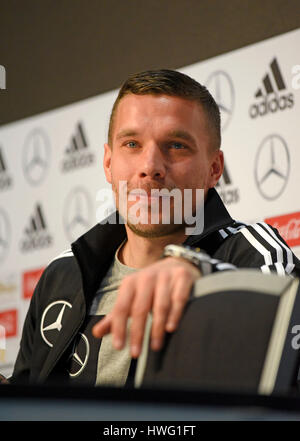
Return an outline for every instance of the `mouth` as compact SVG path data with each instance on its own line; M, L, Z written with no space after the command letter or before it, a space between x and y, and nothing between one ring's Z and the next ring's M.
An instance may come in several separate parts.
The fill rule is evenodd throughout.
M149 191L150 190L143 190L139 189L130 191L128 194L128 200L131 201L137 201L150 203L165 199L170 199L170 195L169 194L163 195L165 194L158 193L163 189L161 189L154 188Z

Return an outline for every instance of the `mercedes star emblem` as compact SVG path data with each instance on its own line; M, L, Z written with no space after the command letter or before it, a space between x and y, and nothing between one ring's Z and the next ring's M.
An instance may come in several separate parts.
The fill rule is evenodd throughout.
M23 151L23 168L24 174L29 183L33 185L37 185L41 183L45 176L47 172L49 166L50 152L50 144L47 136L43 129L35 129L30 132L25 141Z
M213 96L216 102L219 107L221 114L221 127L222 131L226 129L229 123L233 113L234 107L234 89L232 81L230 77L226 72L222 71L214 71L208 78L205 84L208 89Z
M58 300L48 305L44 312L42 316L40 327L41 336L48 346L53 347L53 343L56 339L57 335L57 331L60 332L63 326L63 320L65 313L67 307L71 309L72 305L68 302L64 300Z
M89 343L87 337L83 333L79 333L74 343L72 352L70 358L72 358L73 363L72 367L69 372L70 377L76 377L81 374L86 365L88 361L90 350Z
M65 231L69 241L72 242L88 230L91 224L92 206L89 195L85 189L78 187L71 191L66 200L64 208L64 212L63 219Z
M269 200L273 200L279 197L285 189L288 180L290 169L290 161L288 148L284 139L278 135L274 134L268 136L263 140L258 149L255 160L255 180L259 191L263 197Z

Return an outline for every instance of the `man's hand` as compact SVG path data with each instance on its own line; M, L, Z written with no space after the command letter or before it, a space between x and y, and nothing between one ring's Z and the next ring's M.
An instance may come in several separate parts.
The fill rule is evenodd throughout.
M181 258L168 257L125 277L122 281L115 304L111 312L93 327L93 336L100 338L111 332L115 349L123 349L126 339L127 321L131 317L130 339L131 357L136 358L140 355L146 321L149 312L152 310L151 349L158 350L162 347L165 332L172 332L176 330L189 296L193 283L201 276L201 272L195 266Z
M1 373L0 376L0 383L3 384L9 384L9 380L5 378Z

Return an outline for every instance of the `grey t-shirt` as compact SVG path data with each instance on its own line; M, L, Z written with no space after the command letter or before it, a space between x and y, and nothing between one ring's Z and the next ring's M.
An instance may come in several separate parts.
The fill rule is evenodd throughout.
M122 387L126 381L131 361L128 340L127 338L126 344L122 350L115 350L112 345L112 338L110 333L102 338L98 359L96 385L110 385ZM90 315L107 315L111 310L117 297L118 289L123 278L137 270L122 264L118 258L118 254L119 250L123 244L121 244L116 253L113 261L97 292L90 311Z

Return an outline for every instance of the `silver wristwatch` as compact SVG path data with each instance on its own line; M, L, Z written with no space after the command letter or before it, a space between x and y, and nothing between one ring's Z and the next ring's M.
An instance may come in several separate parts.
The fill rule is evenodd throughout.
M190 262L196 266L200 270L203 275L206 275L212 272L212 266L210 260L210 256L199 248L193 248L186 245L178 245L170 244L165 247L162 257L166 257L169 256L182 258Z

